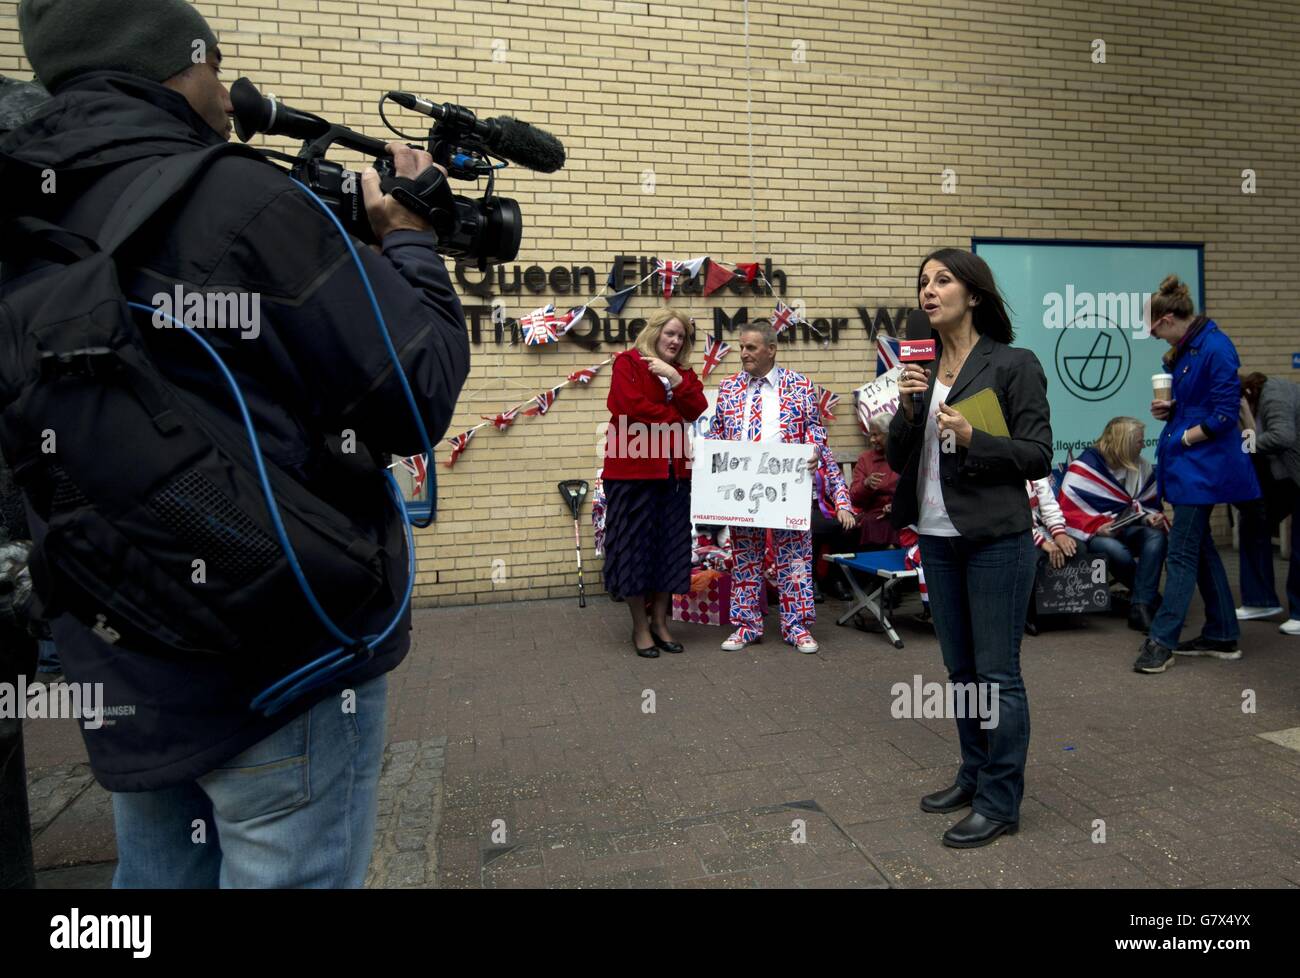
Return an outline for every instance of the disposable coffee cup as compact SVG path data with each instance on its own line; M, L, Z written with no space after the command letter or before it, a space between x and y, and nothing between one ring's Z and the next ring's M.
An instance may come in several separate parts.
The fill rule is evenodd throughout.
M1155 400L1171 400L1172 388L1172 375L1168 373L1157 373L1152 376L1153 394Z

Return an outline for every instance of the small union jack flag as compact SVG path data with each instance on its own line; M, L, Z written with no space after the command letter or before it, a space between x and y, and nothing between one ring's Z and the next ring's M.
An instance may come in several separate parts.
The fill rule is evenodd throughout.
M489 420L497 430L504 431L511 427L516 420L519 413L519 408L517 407L501 413L492 418L481 416L484 420Z
M558 396L558 389L550 389L537 395L533 400L535 406L524 411L524 414L533 417L546 414L553 405Z
M796 311L778 300L774 314L771 318L771 322L778 336L788 327L802 321Z
M665 299L671 298L675 280L683 271L683 263L671 260L656 259L656 271L661 277L663 285L663 295Z
M451 444L452 448L450 455L445 464L448 468L452 467L467 448L468 444L478 430L476 426L458 435L446 440Z
M720 362L730 351L730 345L709 335L706 339L702 379L707 379L712 370L718 366Z
M840 396L819 385L817 386L818 396L818 405L819 411L823 419L834 420L833 409L840 399Z
M569 310L568 312L556 319L556 327L555 332L557 337L562 336L567 332L579 321L585 316L587 306L583 305Z
M521 318L518 323L522 331L525 345L541 345L558 341L559 334L558 330L564 320L555 316L553 303L535 310Z
M417 496L423 496L427 480L426 456L422 455L417 455L407 458L398 459L401 465L412 477L412 495Z
M574 372L567 376L568 383L575 383L588 384L593 379L595 375L604 364L604 362L592 367L585 368Z
M901 367L899 339L879 335L877 342L877 378L895 367Z

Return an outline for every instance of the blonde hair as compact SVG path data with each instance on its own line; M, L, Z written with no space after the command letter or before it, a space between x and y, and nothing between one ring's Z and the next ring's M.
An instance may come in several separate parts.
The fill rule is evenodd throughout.
M665 306L653 314L636 338L635 347L646 357L658 357L657 346L663 330L668 323L675 319L681 323L685 333L682 346L674 362L678 366L688 366L693 346L693 324L691 318L673 307Z
M1169 275L1160 283L1157 292L1153 293L1150 300L1150 322L1154 323L1165 315L1171 313L1179 319L1191 318L1195 310L1188 286L1175 275Z
M1110 419L1095 446L1111 470L1122 469L1130 471L1139 471L1138 460L1143 447L1142 436L1145 427L1143 422L1133 417L1122 416Z

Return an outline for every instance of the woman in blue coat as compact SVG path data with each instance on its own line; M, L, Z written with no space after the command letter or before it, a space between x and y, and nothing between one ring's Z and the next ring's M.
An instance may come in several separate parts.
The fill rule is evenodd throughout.
M1195 316L1189 289L1175 276L1167 276L1151 299L1149 318L1151 334L1169 343L1171 349L1164 357L1165 369L1173 376L1172 400L1152 400L1151 414L1166 423L1156 449L1161 496L1173 506L1174 517L1168 543L1165 594L1134 667L1139 673L1161 673L1172 663L1174 654L1239 660L1239 629L1227 576L1210 534L1210 516L1215 504L1243 502L1260 496L1258 481L1238 427L1240 393L1239 360L1233 343L1205 316ZM1194 591L1198 584L1206 607L1206 624L1198 638L1179 644L1179 636Z

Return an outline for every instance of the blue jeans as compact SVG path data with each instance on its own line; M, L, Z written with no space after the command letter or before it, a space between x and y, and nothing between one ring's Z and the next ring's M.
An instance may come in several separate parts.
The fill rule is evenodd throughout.
M1240 634L1226 573L1210 534L1209 525L1213 504L1175 504L1166 560L1167 572L1163 601L1148 632L1150 639L1169 649L1176 648L1194 590L1199 586L1205 605L1206 622L1201 635L1212 640L1236 640Z
M113 884L115 888L360 888L368 870L375 830L378 782L386 738L387 674L355 687L355 712L346 712L342 696L329 696L269 736L196 781L163 790L113 794L119 861Z
M1276 591L1271 537L1274 526L1266 516L1266 505L1262 499L1240 504L1240 579L1242 605L1258 607L1275 607L1280 605ZM1290 528L1291 554L1286 584L1290 618L1300 620L1300 511L1292 511Z
M1087 541L1087 552L1106 556L1111 571L1133 594L1133 603L1154 607L1159 588L1160 578L1164 565L1168 541L1165 532L1161 529L1143 525L1132 525L1122 528L1111 537L1095 535Z
M933 620L951 683L998 684L998 725L984 730L979 717L956 718L962 761L955 783L974 794L973 810L993 820L1017 822L1024 789L1024 771L1030 735L1029 709L1019 661L1020 645L1037 565L1037 554L1029 530L980 543L954 538L923 535L919 541Z

